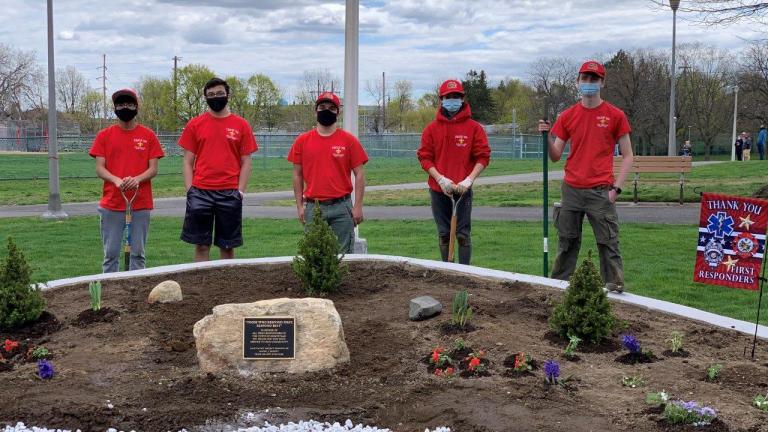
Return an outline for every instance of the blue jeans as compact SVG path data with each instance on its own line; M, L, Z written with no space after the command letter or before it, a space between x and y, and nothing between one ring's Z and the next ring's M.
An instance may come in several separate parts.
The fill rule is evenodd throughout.
M104 273L115 272L119 271L125 225L125 211L113 211L99 207L100 225L104 254L102 267ZM131 238L130 265L129 270L143 269L146 267L145 246L148 234L150 219L150 210L132 211Z

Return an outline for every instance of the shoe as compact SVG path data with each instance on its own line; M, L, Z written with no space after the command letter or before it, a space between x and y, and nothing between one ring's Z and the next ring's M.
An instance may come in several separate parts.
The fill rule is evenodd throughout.
M623 285L619 285L614 283L606 283L604 288L610 292L614 292L619 294L624 292L624 288L623 290Z

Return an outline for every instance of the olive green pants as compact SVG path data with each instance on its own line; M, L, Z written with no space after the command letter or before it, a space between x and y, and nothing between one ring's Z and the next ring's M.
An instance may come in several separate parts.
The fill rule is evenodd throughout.
M354 252L354 222L352 214L352 202L348 196L343 199L335 200L337 202L329 203L320 203L320 207L322 212L322 218L329 224L331 229L338 239L341 253L346 254ZM306 224L309 224L312 220L315 203L312 201L308 201L305 206L305 212L304 210Z
M588 189L580 189L572 187L563 182L561 190L562 191L561 206L556 206L553 213L554 223L559 235L558 253L555 260L551 277L562 280L569 280L576 267L581 243L583 220L586 215L592 227L596 241L599 254L601 276L604 283L613 283L624 286L623 266L619 248L619 225L615 206L608 198L608 186L600 186Z

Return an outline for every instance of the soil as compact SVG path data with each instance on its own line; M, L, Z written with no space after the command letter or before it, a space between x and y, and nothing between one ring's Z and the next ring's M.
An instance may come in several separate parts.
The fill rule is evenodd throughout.
M645 403L646 392L665 390L675 397L716 407L721 421L695 431L733 431L768 432L768 415L749 405L756 394L768 392L768 344L760 340L756 362L742 355L751 342L750 336L624 304L613 303L618 320L625 323L606 344L578 347L579 362L561 361L567 342L550 331L546 322L553 305L563 297L560 290L520 283L506 283L399 264L353 262L340 292L331 296L342 319L352 362L332 370L299 375L275 374L254 378L200 373L191 328L217 304L248 302L281 297L303 297L289 264L194 270L173 275L184 291L184 302L149 305L146 300L151 288L168 277L158 276L103 282L103 305L120 313L112 322L95 321L81 328L75 325L79 315L91 305L86 284L44 292L49 310L61 325L45 326L46 331L0 333L0 342L8 338L46 347L54 354L55 377L47 382L36 378L35 363L17 363L12 370L0 372L0 426L21 421L29 425L98 431L111 427L137 431L222 430L222 424L247 426L267 420L277 423L310 418L326 421L351 421L410 432L443 425L460 432L515 431L683 431L695 429L666 425ZM459 336L473 349L484 350L488 376L446 379L430 374L422 359L437 346L452 347ZM441 328L451 319L449 311L427 321L408 320L409 299L427 294L450 306L454 292L469 289L475 330L468 334L444 335ZM617 338L628 329L651 351L662 352L672 331L681 331L689 358L661 357L652 364L627 365L614 361L622 350ZM546 385L541 369L519 376L507 376L506 358L522 350L541 362L549 358L561 362L561 385ZM708 365L723 364L718 383L702 381ZM643 375L645 388L622 387L622 376Z

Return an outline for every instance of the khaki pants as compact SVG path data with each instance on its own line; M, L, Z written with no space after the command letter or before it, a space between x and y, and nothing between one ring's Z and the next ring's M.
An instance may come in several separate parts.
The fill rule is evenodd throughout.
M751 149L744 149L743 152L743 160L745 161L749 161L751 158Z
M624 286L623 266L619 248L619 225L615 205L608 200L608 187L604 186L588 189L580 189L572 187L563 182L562 187L562 202L560 207L555 207L553 215L554 223L559 235L559 241L558 250L551 277L562 280L569 280L576 267L581 243L583 219L586 215L592 227L596 239L600 263L600 272L604 283L613 283Z

